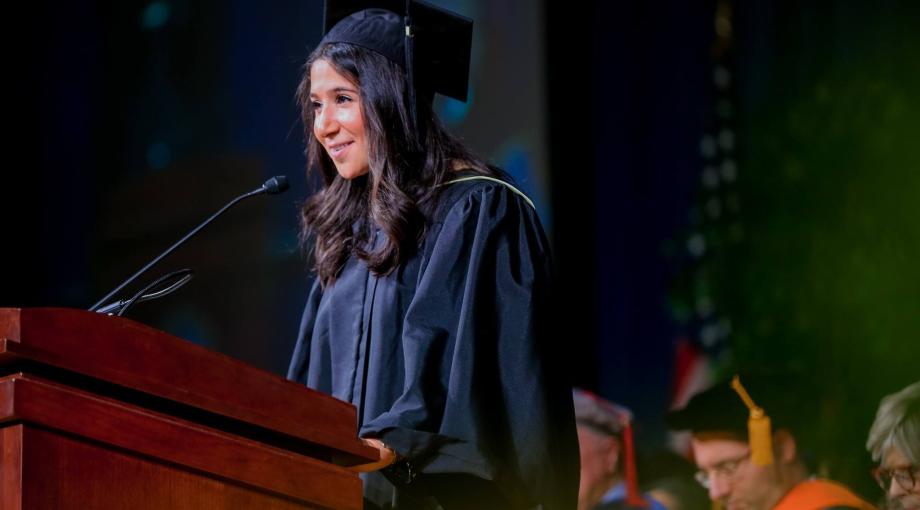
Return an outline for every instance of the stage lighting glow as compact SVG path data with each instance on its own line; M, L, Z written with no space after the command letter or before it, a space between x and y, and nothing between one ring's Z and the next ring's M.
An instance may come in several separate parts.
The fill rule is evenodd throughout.
M169 20L171 12L171 5L167 2L157 1L149 4L144 10L142 14L141 24L144 29L153 30L163 27Z

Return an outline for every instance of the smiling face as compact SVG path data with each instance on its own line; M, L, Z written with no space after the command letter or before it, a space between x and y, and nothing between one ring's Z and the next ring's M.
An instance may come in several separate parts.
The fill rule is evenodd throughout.
M310 99L313 112L313 133L333 162L339 175L343 178L350 180L369 172L369 156L362 104L357 85L341 74L327 60L316 60L310 68Z

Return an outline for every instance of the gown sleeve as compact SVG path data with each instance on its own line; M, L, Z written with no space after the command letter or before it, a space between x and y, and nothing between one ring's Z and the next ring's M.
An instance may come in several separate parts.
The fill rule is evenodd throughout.
M306 383L306 374L310 361L310 346L311 334L315 326L319 306L322 296L322 289L318 277L313 283L303 313L299 328L299 332L287 374L287 379L304 383Z
M417 288L404 319L401 341L405 367L405 383L401 394L389 410L364 424L361 435L379 437L400 455L420 479L445 480L444 487L475 486L450 482L452 475L464 480L485 480L515 508L574 509L578 491L578 455L569 376L564 356L548 336L550 265L547 241L533 208L501 184L476 184L450 207L439 229L434 228L426 239L428 255L418 276Z

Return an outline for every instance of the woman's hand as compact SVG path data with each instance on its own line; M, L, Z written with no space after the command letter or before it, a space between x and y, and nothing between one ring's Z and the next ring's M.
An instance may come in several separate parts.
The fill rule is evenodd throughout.
M386 467L394 463L397 459L396 453L392 450L385 446L383 442L375 438L360 438L365 445L370 446L378 450L380 457L378 461L369 463L352 466L346 468L350 471L358 473L376 471Z

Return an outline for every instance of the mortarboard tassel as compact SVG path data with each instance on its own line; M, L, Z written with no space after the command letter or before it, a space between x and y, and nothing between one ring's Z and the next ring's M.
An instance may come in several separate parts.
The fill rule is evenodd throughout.
M748 430L752 464L760 466L771 465L773 461L772 434L770 419L761 407L756 405L740 381L739 375L735 375L731 382L731 386L743 401L749 410Z
M414 36L410 10L411 0L406 0L405 25L405 40L404 44L405 54L405 66L408 90L409 111L411 119L412 129L418 138L418 120L416 100L416 93L414 75ZM416 142L421 144L421 139Z
M650 504L639 494L637 475L632 426L631 422L627 422L622 432L625 454L626 489L627 493L626 498L626 502L629 507L647 508Z

